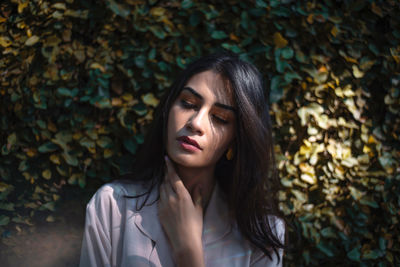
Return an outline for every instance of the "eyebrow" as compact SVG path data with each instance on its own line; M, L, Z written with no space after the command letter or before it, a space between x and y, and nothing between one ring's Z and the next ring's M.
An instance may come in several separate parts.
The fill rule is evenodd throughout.
M196 91L193 88L189 87L184 87L181 91L186 90L190 92L192 94L197 98L201 100L204 100L203 96L201 95ZM236 109L234 107L217 102L217 103L214 104L215 106L232 111L236 113Z

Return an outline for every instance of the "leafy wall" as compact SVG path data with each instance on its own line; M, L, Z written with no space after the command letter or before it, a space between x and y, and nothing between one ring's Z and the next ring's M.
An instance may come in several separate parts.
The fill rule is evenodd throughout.
M221 48L236 52L259 67L270 90L271 113L273 117L279 168L283 188L279 195L281 208L291 222L290 235L293 248L285 253L286 266L329 264L393 266L400 263L399 207L400 203L399 87L400 77L400 7L398 1L328 1L299 1L283 0L229 1L83 0L76 1L12 0L0 4L0 218L0 232L31 223L31 218L36 212L54 210L63 186L68 183L84 188L88 181L97 180L102 183L128 172L138 146L142 143L145 126L150 122L160 97L178 71L194 58Z

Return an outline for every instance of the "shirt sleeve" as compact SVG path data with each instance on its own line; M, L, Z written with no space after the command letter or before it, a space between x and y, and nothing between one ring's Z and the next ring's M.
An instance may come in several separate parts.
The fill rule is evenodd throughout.
M265 255L262 251L258 249L256 252L252 253L250 264L251 267L268 267L279 266L279 267L283 265L283 249L278 249L279 259L279 261L277 255L273 250L271 255L272 259ZM284 243L285 235L285 226L283 220L275 218L275 222L274 225L275 229L272 229L279 239Z
M110 212L115 202L113 198L113 189L108 186L104 186L98 190L86 206L86 214L84 232L81 251L80 264L81 267L99 266L111 266L111 255L112 251L111 240L111 227Z

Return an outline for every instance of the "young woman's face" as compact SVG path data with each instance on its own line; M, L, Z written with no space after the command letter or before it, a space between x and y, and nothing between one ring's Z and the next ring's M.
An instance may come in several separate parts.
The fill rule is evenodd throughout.
M170 158L178 164L187 167L205 167L214 166L220 158L229 147L234 138L235 128L235 116L233 99L231 93L229 93L220 75L210 71L206 71L197 74L191 77L180 94L174 102L169 112L167 132L167 152Z

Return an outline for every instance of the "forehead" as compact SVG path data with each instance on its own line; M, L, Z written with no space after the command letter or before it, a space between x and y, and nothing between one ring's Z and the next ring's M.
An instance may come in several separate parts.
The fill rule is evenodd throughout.
M185 86L185 87L189 87L193 89L197 92L202 95L205 100L209 99L211 101L233 106L234 104L233 96L233 92L230 85L228 80L223 78L221 75L213 71L209 70L196 74L189 79Z

